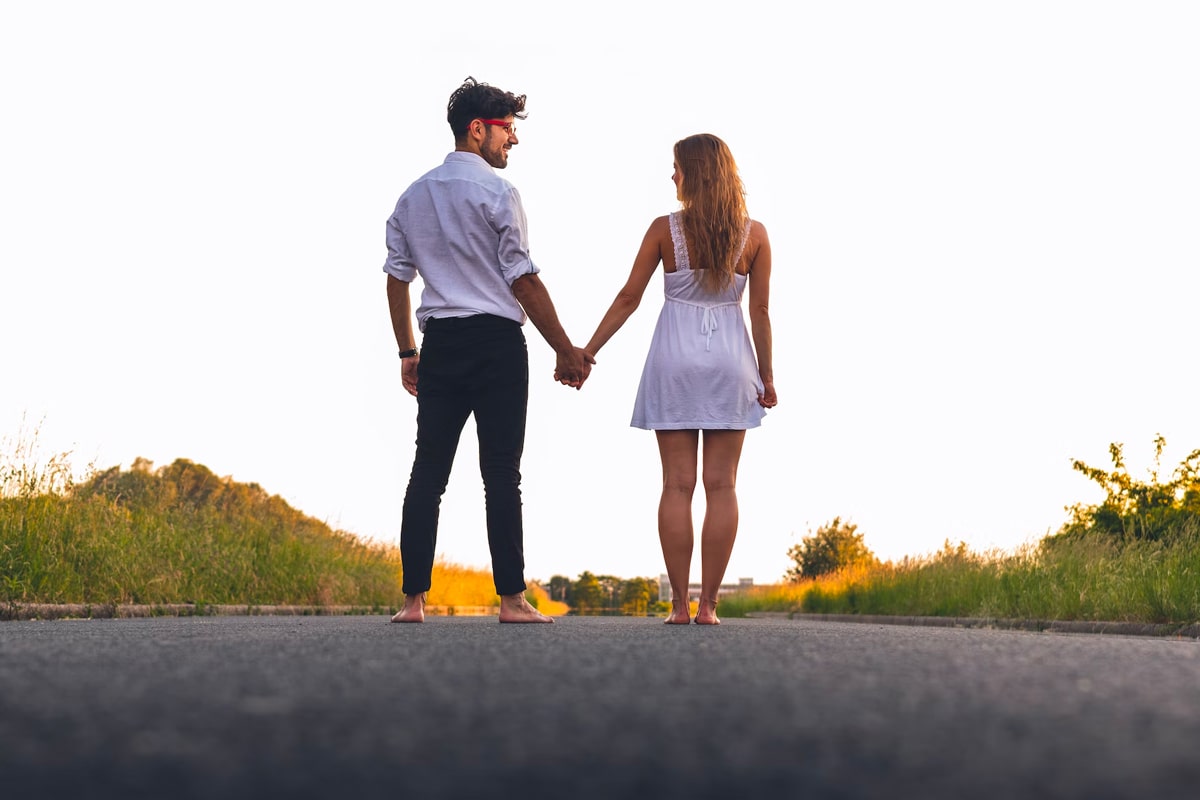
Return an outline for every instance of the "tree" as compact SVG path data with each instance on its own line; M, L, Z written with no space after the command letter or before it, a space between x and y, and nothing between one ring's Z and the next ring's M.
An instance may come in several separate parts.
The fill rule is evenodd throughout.
M652 602L657 599L658 591L658 583L656 579L646 578L632 578L621 583L621 609L624 614L643 616L647 614Z
M600 596L600 610L604 613L616 613L620 611L620 591L623 582L621 578L611 575L596 575Z
M788 556L795 562L795 566L787 571L785 579L795 582L806 579L812 579L853 566L876 563L875 555L866 547L863 535L857 532L857 525L842 522L840 517L835 517L832 521L789 549Z
M1161 457L1166 445L1164 437L1158 434L1154 441L1154 465L1149 471L1149 481L1138 480L1131 475L1125 463L1123 444L1110 443L1109 454L1113 469L1109 471L1091 466L1080 460L1073 460L1072 467L1104 489L1106 496L1101 503L1094 505L1077 504L1068 508L1072 519L1058 532L1064 541L1084 536L1099 535L1119 543L1141 540L1169 539L1184 530L1194 530L1200 522L1200 448L1191 452L1167 478L1162 477Z
M557 601L567 603L569 606L572 602L571 593L572 582L568 577L561 575L555 575L550 578L548 585L548 592L551 599Z
M589 571L584 571L572 586L571 595L573 599L573 606L578 613L596 613L603 607L604 599L599 581L595 575Z

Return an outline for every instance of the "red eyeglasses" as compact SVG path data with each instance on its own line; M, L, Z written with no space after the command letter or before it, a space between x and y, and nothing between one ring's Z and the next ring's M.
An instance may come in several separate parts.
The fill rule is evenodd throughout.
M514 123L502 120L488 119L480 119L482 123L492 126L499 127L506 131L509 135L516 135L516 127Z

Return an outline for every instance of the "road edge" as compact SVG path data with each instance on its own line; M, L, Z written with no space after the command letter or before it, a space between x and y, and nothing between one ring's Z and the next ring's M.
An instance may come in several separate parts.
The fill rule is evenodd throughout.
M845 622L910 626L968 628L980 628L1037 632L1161 637L1160 638L1200 639L1200 623L1158 623L1070 620L1053 620L885 615L827 614L780 612L752 612L746 614L746 618L778 618L823 622Z

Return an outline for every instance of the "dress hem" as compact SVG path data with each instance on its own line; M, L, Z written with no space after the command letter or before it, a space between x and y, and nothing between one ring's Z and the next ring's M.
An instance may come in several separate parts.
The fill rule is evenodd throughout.
M632 421L629 427L645 430L749 430L762 426L760 422L742 424L682 423L677 422L658 424L651 423L641 424Z

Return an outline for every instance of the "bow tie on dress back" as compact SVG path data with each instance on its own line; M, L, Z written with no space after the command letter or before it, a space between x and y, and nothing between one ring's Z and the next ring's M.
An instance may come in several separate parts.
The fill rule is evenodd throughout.
M717 319L713 307L704 307L701 324L701 334L706 336L706 351L710 351L711 340L713 333L718 327Z

